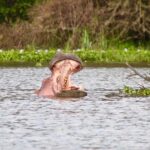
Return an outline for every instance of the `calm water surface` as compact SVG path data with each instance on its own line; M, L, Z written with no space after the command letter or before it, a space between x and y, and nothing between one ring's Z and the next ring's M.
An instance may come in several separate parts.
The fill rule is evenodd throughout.
M33 91L41 85L41 80L47 76L49 72L47 68L0 68L0 150L150 150L150 98L125 98L113 97L109 98L104 95L122 88L125 84L136 87L142 80L137 77L132 80L126 78L129 73L129 70L124 68L87 68L74 76L73 79L76 84L80 84L87 88L88 96L80 99L47 99L37 97ZM143 73L150 71L149 68L137 69Z

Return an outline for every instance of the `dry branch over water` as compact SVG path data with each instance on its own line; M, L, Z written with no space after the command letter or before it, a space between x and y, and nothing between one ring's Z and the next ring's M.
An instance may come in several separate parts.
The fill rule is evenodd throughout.
M135 69L128 63L125 64L135 73L133 74L131 74L130 77L133 76L137 75L138 76L147 81L150 82L150 76L144 75L140 73Z
M128 86L125 86L123 90L121 92L129 96L150 96L150 87L146 87L142 85L141 84L142 83L138 83L138 85L140 85L140 88L136 89ZM125 64L130 68L130 70L134 73L132 74L131 74L127 77L129 78L130 76L130 78L134 76L138 76L148 83L150 82L150 76L148 75L143 75L143 74L139 72L128 63Z

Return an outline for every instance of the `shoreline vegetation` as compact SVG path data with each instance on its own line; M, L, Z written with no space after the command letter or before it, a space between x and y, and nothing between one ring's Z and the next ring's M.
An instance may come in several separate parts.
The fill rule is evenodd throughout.
M0 66L46 66L55 53L58 48L64 49L64 52L69 52L77 54L84 62L85 66L96 67L126 67L125 63L127 62L136 67L150 67L150 22L149 8L150 4L149 2L143 1L137 2L137 0L131 2L127 0L118 2L118 1L88 0L49 0L51 1L43 0L32 0L30 1L10 1L0 2L0 15L1 13L0 22Z
M91 50L79 49L70 51L68 50L64 50L64 52L69 53L73 53L80 57L86 67L127 67L125 63L127 62L131 64L132 66L137 67L150 67L150 51L141 49L136 50L125 48L122 50L117 50L113 49L105 50ZM46 50L38 49L38 50L31 48L33 49L18 49L4 50L0 49L0 66L13 67L17 66L22 67L28 66L35 67L42 67L47 66L52 57L54 56L57 50L51 49L44 49Z
M86 67L127 67L126 62L130 63L132 66L137 67L150 67L150 51L148 50L144 50L140 49L136 50L124 48L123 50L116 50L112 49L108 50L91 50L79 49L70 51L68 50L64 50L65 53L73 53L77 55L81 58L83 62ZM46 49L44 50L40 49L36 50L35 48L33 49L18 49L4 50L0 49L0 67L46 67L51 59L56 53L57 51L61 51L59 50L50 49ZM122 89L122 93L127 96L133 97L150 96L150 89L148 88L143 88L135 89L131 87L126 86Z
M46 67L51 59L55 54L59 47L64 48L63 52L77 54L81 59L86 67L127 67L126 63L128 63L134 67L150 67L150 17L149 13L150 3L149 1L141 1L135 0L131 1L127 0L123 1L85 0L49 0L51 1L43 0L32 0L30 1L0 1L0 8L0 67ZM135 89L125 86L122 92L130 96L150 96L150 89Z

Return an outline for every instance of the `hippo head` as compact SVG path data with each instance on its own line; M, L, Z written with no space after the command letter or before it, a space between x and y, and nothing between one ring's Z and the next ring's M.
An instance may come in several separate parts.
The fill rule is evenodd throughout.
M72 84L70 79L71 75L79 71L83 68L83 66L82 62L80 58L72 54L65 54L61 52L57 52L53 59L51 60L49 64L49 68L52 73L51 76L44 80L43 81L41 88L39 89L37 93L39 96L43 96L50 97L55 96L63 91L74 90L80 90L80 87L78 87Z
M61 52L57 52L53 59L52 59L49 64L49 68L53 73L53 69L57 66L58 66L58 63L62 62L61 63L66 61L66 59L69 63L69 61L72 62L76 62L76 64L78 64L76 69L75 67L75 72L77 72L81 70L82 68L83 70L83 64L81 60L78 56L71 54L65 54ZM65 65L63 67L65 68L67 64L62 63Z
M60 88L58 89L63 90L61 89L65 90L78 89L78 87L72 85L70 79L71 75L79 71L83 68L83 66L82 62L80 58L72 54L65 54L61 52L57 52L57 53L54 58L53 58L49 64L49 68L52 72L52 77L53 75L55 79L56 77L56 81L57 85L59 85Z

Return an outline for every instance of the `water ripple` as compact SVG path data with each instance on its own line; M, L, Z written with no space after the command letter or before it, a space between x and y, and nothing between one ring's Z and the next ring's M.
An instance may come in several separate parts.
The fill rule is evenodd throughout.
M128 69L122 68L88 68L75 75L73 79L77 84L81 84L87 89L88 95L87 97L76 99L75 98L69 99L46 99L37 97L34 93L35 89L39 87L43 78L47 76L48 72L48 68L0 68L0 75L1 76L0 83L0 149L5 150L20 150L20 149L24 150L28 149L33 150L54 150L100 150L98 149L107 150L144 150L150 150L150 133L148 132L150 129L150 103L149 98L131 98L119 97L108 98L104 96L108 93L120 89L126 84L136 87L136 83L130 80L125 78L128 73ZM147 72L147 69L138 69L143 72ZM137 82L141 82L141 79L135 78Z

